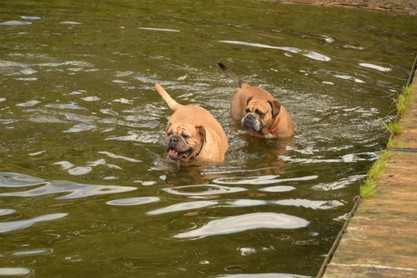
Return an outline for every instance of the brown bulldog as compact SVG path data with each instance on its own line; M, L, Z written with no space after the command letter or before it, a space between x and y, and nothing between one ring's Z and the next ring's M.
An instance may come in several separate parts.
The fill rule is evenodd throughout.
M233 120L239 121L245 130L252 135L268 138L286 138L294 136L294 124L286 108L267 91L261 88L252 86L240 79L223 64L218 62L218 64L225 74L237 82L240 88L235 94L232 99L230 111L230 114Z
M228 149L228 143L226 135L223 129L219 123L208 111L201 107L196 105L181 105L171 98L164 88L155 82L155 87L163 99L174 112L170 118L166 130L166 140L168 157L173 160L188 161L191 159L214 162L224 162L225 154Z

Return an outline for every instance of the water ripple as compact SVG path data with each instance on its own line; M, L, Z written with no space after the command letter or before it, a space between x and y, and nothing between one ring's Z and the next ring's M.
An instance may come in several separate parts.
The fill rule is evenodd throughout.
M296 189L295 187L291 186L272 186L268 187L260 188L259 191L266 192L286 192L291 191Z
M311 278L311 276L306 276L293 274L285 273L259 273L257 274L228 274L216 276L216 278Z
M176 204L166 207L154 210L147 213L149 215L158 215L167 213L183 211L197 209L216 205L219 202L213 201L194 201L190 202L187 202Z
M131 191L138 189L135 187L122 186L102 185L92 185L82 184L66 181L55 181L53 182L46 182L46 184L40 187L24 191L0 193L0 196L32 197L52 194L63 193L69 193L69 194L56 198L58 199L68 199L83 198L91 196L120 193Z
M0 187L18 187L35 186L43 183L46 181L43 179L38 178L31 176L17 173L7 172L2 172L4 173L0 173Z
M18 256L23 256L40 255L48 255L53 253L53 249L47 248L43 248L45 249L36 249L32 250L18 251L13 253L13 255Z
M118 159L122 159L127 161L136 163L141 162L143 161L132 158L119 155L117 155L107 151L98 151L98 153L105 155L111 158Z
M1 22L0 25L9 26L17 26L30 25L33 23L26 21L11 20L9 21Z
M180 32L179 30L175 29L166 28L162 28L146 27L140 27L137 29L146 30L152 31L167 32Z
M57 213L55 214L49 214L36 217L29 219L21 220L6 222L0 222L0 233L4 233L12 231L24 229L29 227L36 223L45 221L49 221L59 219L67 216L69 214L67 213Z
M312 188L316 190L328 191L331 190L337 190L345 187L353 183L366 177L366 175L353 175L351 176L327 183L321 183L314 186Z
M164 191L171 194L177 195L190 196L194 196L194 197L211 195L235 193L240 192L248 190L240 187L230 187L217 185L207 184L203 184L201 185L193 185L173 187L167 188L163 188Z
M240 184L257 185L264 185L284 182L293 181L304 181L316 179L319 177L315 175L293 178L282 179L278 179L279 175L265 175L263 176L241 177L232 177L218 178L213 180L213 182L219 184L236 185Z
M320 209L324 210L336 208L345 205L341 202L336 200L322 201L316 201L305 199L287 199L285 200L280 200L273 202L278 205L289 206L291 206L309 208L316 209Z
M377 70L383 72L388 72L392 70L391 68L381 66L369 63L359 63L359 66L372 69Z
M3 276L22 276L30 274L32 271L32 270L27 268L21 267L0 267L0 275Z
M180 233L174 236L176 238L203 238L208 236L212 236L224 234L231 234L256 229L293 229L305 227L310 223L304 219L298 217L280 213L258 213L254 213L228 217L210 221L205 225L200 228L189 231L188 232Z
M15 213L16 211L12 209L0 209L0 216L3 216Z
M295 54L303 52L303 56L314 60L326 62L331 61L331 58L322 54L318 53L314 51L304 51L298 48L294 47L283 47L273 46L262 44L256 43L252 43L240 41L220 40L219 42L230 44L249 46L254 47L270 49L273 49L286 51L291 53L295 53Z
M157 202L161 200L160 199L159 197L133 197L131 198L125 198L113 200L107 202L105 203L109 205L120 206L130 206L139 205Z

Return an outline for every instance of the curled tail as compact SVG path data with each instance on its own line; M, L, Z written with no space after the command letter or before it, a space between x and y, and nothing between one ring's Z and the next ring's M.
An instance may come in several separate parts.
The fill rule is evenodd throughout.
M233 80L238 83L239 88L242 88L244 84L248 84L248 83L242 80L234 73L227 67L222 63L220 62L218 62L218 65L227 76Z
M175 101L165 90L161 85L155 82L155 84L154 84L156 89L160 95L168 105L169 106L171 110L175 111L179 108L183 106Z

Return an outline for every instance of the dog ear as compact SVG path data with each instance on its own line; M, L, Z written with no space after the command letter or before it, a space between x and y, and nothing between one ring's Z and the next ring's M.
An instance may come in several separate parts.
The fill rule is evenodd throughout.
M273 101L269 101L267 102L271 105L272 113L272 114L274 118L280 113L281 105L279 101L275 100Z
M205 143L206 140L206 132L204 127L202 126L197 126L195 127L198 133L202 138Z
M250 101L255 97L251 96L247 99L246 104L247 105L248 105Z

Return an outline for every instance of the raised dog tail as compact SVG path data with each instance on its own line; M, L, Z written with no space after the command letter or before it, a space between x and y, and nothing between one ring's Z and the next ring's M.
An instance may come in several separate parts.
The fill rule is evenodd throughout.
M234 73L227 67L222 63L220 62L218 62L218 65L226 75L237 83L240 89L245 84L247 84L248 83L242 80Z
M175 101L165 90L161 85L156 82L154 83L156 89L160 95L168 105L169 106L171 110L175 111L179 108L183 106Z

